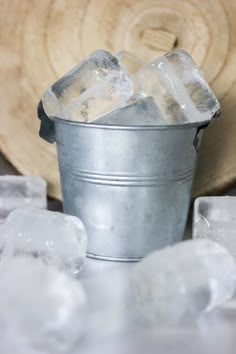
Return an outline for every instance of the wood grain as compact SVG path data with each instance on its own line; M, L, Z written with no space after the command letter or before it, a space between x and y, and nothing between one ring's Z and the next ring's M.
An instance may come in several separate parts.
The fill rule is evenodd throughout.
M22 174L41 174L49 183L49 196L60 197L60 189L55 146L46 143L38 137L39 123L36 116L36 106L44 90L83 58L97 48L105 48L115 53L121 50L128 50L147 62L175 46L184 48L191 53L196 62L201 66L212 87L220 99L223 113L222 118L209 128L204 135L193 194L197 195L217 193L235 182L236 178L236 118L236 2L232 0L117 0L40 0L14 0L8 1L0 0L0 52L1 56L0 75L1 118L0 147L4 154ZM156 44L159 35L160 45Z

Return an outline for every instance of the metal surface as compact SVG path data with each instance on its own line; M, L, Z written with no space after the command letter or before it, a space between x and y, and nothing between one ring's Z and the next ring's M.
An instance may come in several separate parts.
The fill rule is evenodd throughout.
M54 118L55 130L62 191L64 212L80 217L86 228L89 238L88 253L91 257L114 260L135 261L155 249L180 241L183 237L188 211L191 189L195 168L200 133L199 128L205 123L167 126L123 126L86 124Z

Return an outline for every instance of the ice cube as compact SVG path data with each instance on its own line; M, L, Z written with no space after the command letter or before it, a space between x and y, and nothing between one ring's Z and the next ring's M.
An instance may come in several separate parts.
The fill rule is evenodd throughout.
M129 74L133 75L137 73L141 68L141 67L145 65L145 62L144 62L140 59L127 51L121 51L117 53L116 56L120 64L121 65L126 69Z
M142 88L148 95L153 96L158 106L162 112L166 120L170 124L178 124L202 121L208 121L214 116L219 115L220 109L219 103L216 98L213 92L207 83L201 71L194 62L190 55L185 51L180 49L170 52L165 55L160 57L151 63L141 68L137 74L137 78Z
M86 321L86 296L84 291L78 280L76 280L52 266L46 266L42 260L24 256L5 260L0 263L0 290L1 294L0 301L0 324L1 334L10 330L12 334L12 340L23 338L27 339L27 344L33 349L37 349L36 353L70 353L74 345L80 340L83 335Z
M202 114L206 113L206 119L208 119L215 115L218 115L220 110L220 105L212 90L208 84L205 78L203 73L193 60L191 56L183 49L172 51L166 54L167 58L171 64L176 74L181 80L185 88L191 99L197 108Z
M203 197L197 198L194 205L193 228L193 238L204 238L213 240L218 242L229 250L236 259L236 197L225 196L223 197Z
M79 218L61 213L32 208L20 208L11 212L1 230L1 232L4 237L4 245L2 255L2 259L9 258L22 254L26 254L42 258L48 264L52 264L75 275L82 269L86 255L87 241L87 237L85 229Z
M144 318L152 323L163 323L161 322L177 323L182 320L197 316L203 311L208 311L220 304L231 298L236 288L236 266L233 258L229 252L218 243L208 240L199 240L190 240L156 251L149 255L136 265L133 276L133 284L136 303L140 312Z
M161 117L163 116L157 107L153 98L151 96L146 98L141 98L131 104L116 110L97 119L92 122L96 124L123 125L161 125L165 124L165 120Z
M17 208L21 207L30 206L40 208L47 208L46 187L46 183L41 177L35 176L16 176L6 175L4 176L0 176L0 222L3 222L11 211Z
M144 96L149 96L142 92L142 89L136 77L137 72L146 64L140 59L134 55L126 51L120 51L116 56L121 66L124 67L131 76L133 81L134 89L134 98L136 99L141 94Z
M116 106L125 102L133 95L133 84L132 80L126 71L119 64L118 59L110 53L104 50L97 50L84 60L67 74L60 79L50 87L43 96L42 100L44 109L48 116L80 121L84 122L88 122L103 114L113 110Z

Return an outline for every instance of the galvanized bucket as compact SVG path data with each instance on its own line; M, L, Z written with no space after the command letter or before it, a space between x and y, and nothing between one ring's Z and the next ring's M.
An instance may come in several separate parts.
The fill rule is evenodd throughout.
M46 116L40 102L38 112L41 122L40 136L50 142L56 141L63 199L64 212L70 214L78 216L83 222L86 228L89 240L88 247L88 255L95 258L125 261L136 261L155 249L170 245L182 240L188 212L191 190L196 164L196 160L202 129L208 125L210 121L181 125L153 126L125 126L99 125L74 122L57 118L50 119Z

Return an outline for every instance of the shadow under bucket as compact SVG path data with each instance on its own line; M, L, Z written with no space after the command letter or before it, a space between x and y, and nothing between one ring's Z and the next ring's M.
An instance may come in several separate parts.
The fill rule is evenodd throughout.
M64 212L79 217L84 224L88 235L88 256L102 259L124 261L136 261L152 251L173 244L182 240L188 213L192 184L195 171L197 153L203 128L208 125L210 121L178 125L154 126L127 126L99 125L74 122L57 118L49 119L44 113L41 101L37 112L41 121L40 136L50 142L56 141L61 182Z

